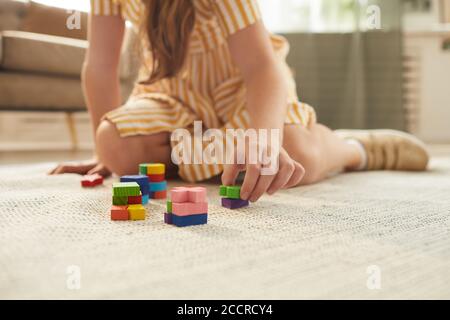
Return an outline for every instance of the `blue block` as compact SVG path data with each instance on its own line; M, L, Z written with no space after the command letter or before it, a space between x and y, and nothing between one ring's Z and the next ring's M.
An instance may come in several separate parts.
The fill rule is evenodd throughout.
M167 181L164 181L160 182L152 182L148 183L149 187L149 191L152 192L156 192L163 191L167 190Z
M136 182L140 187L142 195L150 193L149 192L149 187L148 180L148 176L142 175L130 175L128 176L123 176L120 178L120 182Z
M207 222L208 214L204 214L187 216L178 216L174 214L172 214L172 224L177 226L178 227L183 227L199 225L207 224Z
M142 203L143 205L147 205L149 202L149 194L144 194L146 195L142 195Z

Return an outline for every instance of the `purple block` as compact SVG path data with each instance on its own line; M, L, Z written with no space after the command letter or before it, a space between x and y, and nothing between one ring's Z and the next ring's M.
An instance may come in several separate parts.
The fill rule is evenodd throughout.
M164 213L164 222L167 224L171 224L169 225L173 224L173 214L169 213Z
M236 199L222 198L222 206L229 209L237 209L241 208L246 207L249 205L249 201L248 200Z

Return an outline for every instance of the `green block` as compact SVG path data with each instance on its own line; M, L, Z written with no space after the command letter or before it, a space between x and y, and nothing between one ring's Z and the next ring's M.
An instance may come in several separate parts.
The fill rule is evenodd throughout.
M123 206L128 205L128 197L124 196L113 196L112 203L113 201L113 205L118 206Z
M135 182L123 182L119 183L114 183L113 186L113 196L119 197L138 196L140 195L140 189L139 185Z
M241 199L240 196L241 187L239 186L222 186L224 185L220 186L219 195L226 198L235 199Z
M241 187L239 186L230 186L228 187L227 188L227 193L226 197L232 199L241 199L240 196Z
M223 185L220 186L219 194L220 196L225 197L227 196L227 187Z
M147 170L148 164L140 164L139 167L139 173L142 175L147 175Z
M172 201L168 200L167 203L167 213L171 214L172 212Z

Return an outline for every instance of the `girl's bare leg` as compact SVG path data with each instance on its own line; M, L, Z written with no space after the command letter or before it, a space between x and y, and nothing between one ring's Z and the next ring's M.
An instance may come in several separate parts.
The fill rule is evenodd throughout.
M142 163L164 163L166 166L167 177L176 176L177 168L171 160L170 133L161 133L149 135L136 136L121 138L115 125L105 119L99 126L96 136L96 143L99 160L114 173L120 175L135 174L138 169L138 165Z
M286 125L284 131L284 148L292 158L304 166L306 172L301 184L306 185L318 182L326 178L332 174L340 172L345 169L349 170L354 169L359 167L362 161L361 154L357 147L348 143L344 140L338 137L335 133L325 126L318 124L313 124L310 128L306 128L300 125Z

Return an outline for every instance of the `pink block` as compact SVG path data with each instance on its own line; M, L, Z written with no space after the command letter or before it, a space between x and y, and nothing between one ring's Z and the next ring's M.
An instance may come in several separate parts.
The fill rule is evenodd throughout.
M177 187L170 190L170 196L172 203L181 203L188 202L188 189L184 187Z
M202 187L195 187L189 189L189 195L188 193L189 202L196 203L203 203L207 202L206 197L206 188Z
M208 213L208 205L206 202L200 203L196 203L186 202L184 203L172 203L172 213L177 215L178 216L187 216L191 215L204 214Z
M174 203L183 203L187 202L198 203L202 203L207 202L206 197L206 189L202 187L178 187L171 189L170 194L171 192L171 201Z

